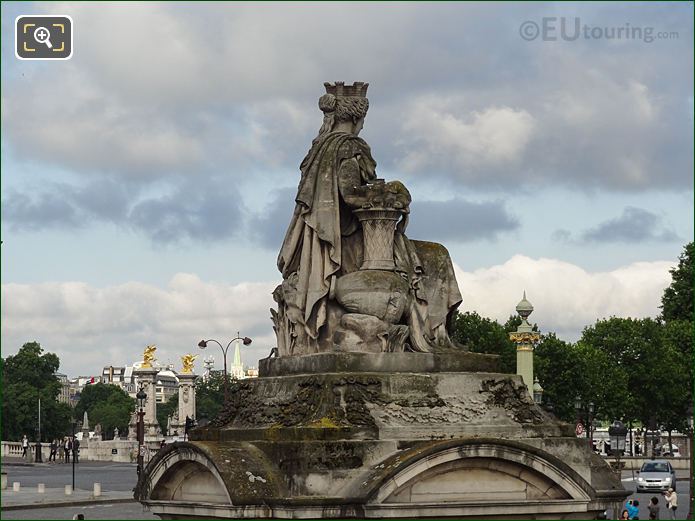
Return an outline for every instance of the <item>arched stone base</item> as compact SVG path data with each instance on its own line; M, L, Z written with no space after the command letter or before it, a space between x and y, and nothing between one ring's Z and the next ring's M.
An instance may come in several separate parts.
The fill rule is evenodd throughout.
M627 496L617 475L575 435L571 426L557 421L534 403L518 376L489 373L376 373L334 374L258 378L239 385L219 424L194 430L192 442L171 444L154 457L140 479L135 497L162 518L413 518L436 517L518 519L592 519Z

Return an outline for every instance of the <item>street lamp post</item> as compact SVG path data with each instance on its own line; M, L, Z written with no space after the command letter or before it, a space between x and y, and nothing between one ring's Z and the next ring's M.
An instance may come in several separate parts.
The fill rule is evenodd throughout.
M575 397L575 408L577 415L577 417L580 422L586 419L586 437L589 443L589 447L593 452L593 423L594 403L589 401L588 407L585 409L580 396Z
M594 403L590 402L588 405L588 426L587 424L588 430L589 446L592 451L594 450L593 439L593 425Z
M72 463L72 489L74 493L75 487L75 455L73 452ZM74 444L75 440L75 435L76 419L72 417L71 421L72 431L72 439L71 448Z
M252 343L252 339L248 337L241 337L238 331L237 333L237 337L233 338L225 347L218 341L214 339L202 340L198 343L199 349L205 349L210 341L211 342L215 343L221 348L223 355L223 365L224 363L223 372L224 380L223 384L224 394L224 400L226 404L228 399L227 366L226 356L229 348L233 342L240 340L242 341L243 345L247 346Z
M37 433L36 438L37 440L35 448L35 463L42 463L41 438L41 400L39 396L38 401L38 422Z
M686 519L694 519L695 515L695 503L693 481L694 477L693 470L693 451L695 432L694 427L693 408L691 405L688 417L688 447L689 469L689 511Z
M138 446L137 469L138 477L142 473L144 461L144 414L145 416L144 408L145 402L147 398L147 394L144 392L144 388L141 386L136 396L139 405L137 429Z

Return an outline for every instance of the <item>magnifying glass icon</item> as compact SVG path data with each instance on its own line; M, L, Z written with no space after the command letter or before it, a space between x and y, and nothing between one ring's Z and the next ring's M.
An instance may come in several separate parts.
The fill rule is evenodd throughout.
M50 34L49 30L44 27L38 27L34 32L34 37L37 42L46 44L49 49L53 47L50 41Z

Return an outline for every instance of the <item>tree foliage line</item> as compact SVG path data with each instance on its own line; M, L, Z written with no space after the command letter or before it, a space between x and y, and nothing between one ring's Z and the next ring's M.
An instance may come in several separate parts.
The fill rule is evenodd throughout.
M656 318L627 318L613 317L597 320L595 324L585 327L579 340L573 343L562 340L553 332L544 332L534 352L534 372L544 390L544 401L560 419L570 422L576 421L575 398L579 397L584 404L594 403L594 418L611 422L617 419L651 428L662 428L668 431L686 429L687 415L692 414L693 396L693 242L686 245L677 265L671 271L672 283L665 289L661 301L661 314ZM507 335L520 324L520 317L511 316L504 325L473 312L458 313L453 323L452 337L474 352L499 354L502 372L516 373L516 348Z

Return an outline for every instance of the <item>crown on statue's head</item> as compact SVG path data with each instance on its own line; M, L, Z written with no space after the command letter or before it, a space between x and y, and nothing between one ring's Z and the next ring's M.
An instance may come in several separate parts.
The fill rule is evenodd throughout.
M366 97L367 89L370 83L360 82L355 82L351 85L345 85L345 83L337 81L333 84L326 82L324 84L327 94L331 94L337 97L345 97L349 96L356 97Z

